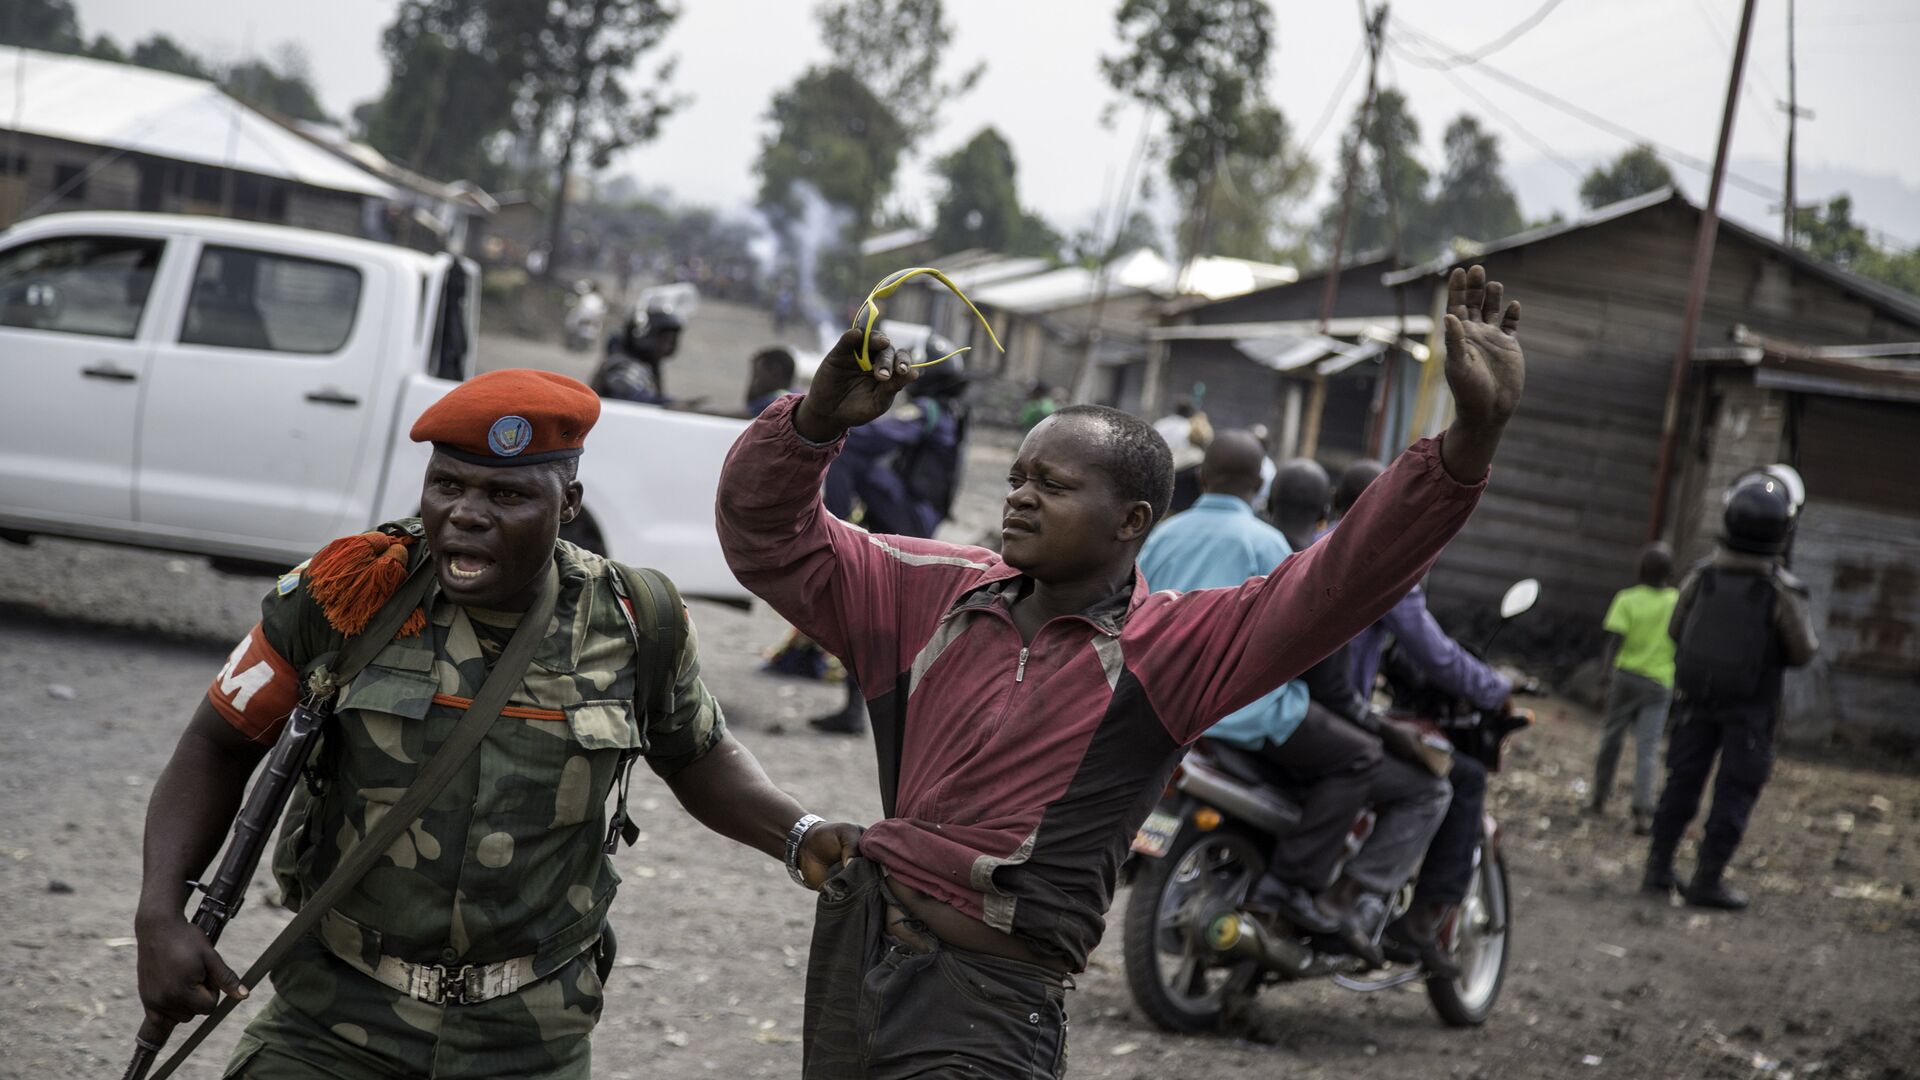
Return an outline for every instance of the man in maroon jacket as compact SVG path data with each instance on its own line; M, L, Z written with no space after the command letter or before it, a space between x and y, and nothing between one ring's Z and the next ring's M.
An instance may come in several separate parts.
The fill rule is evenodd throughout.
M1219 719L1297 675L1379 618L1420 578L1474 508L1501 433L1521 395L1524 364L1514 333L1520 309L1477 267L1450 278L1446 370L1458 417L1443 437L1417 442L1369 489L1334 536L1237 588L1148 593L1134 557L1171 498L1171 453L1145 421L1090 405L1059 410L1027 435L1009 474L1000 553L926 540L870 534L836 520L821 507L820 481L848 429L879 417L915 372L874 334L871 373L859 367L860 333L847 333L824 360L807 395L776 402L742 436L726 462L716 507L720 537L737 577L802 631L843 660L869 696L886 817L863 834L859 855L822 889L810 958L804 1032L805 1076L893 1078L949 1068L985 1076L1054 1076L1065 1053L1064 991L1102 935L1120 861L1184 747Z

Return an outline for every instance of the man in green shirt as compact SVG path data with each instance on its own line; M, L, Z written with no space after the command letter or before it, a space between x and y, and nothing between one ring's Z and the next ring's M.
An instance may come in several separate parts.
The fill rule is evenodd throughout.
M1636 754L1632 808L1634 834L1647 835L1654 810L1656 772L1660 741L1671 700L1675 666L1675 646L1668 629L1679 591L1671 586L1672 551L1664 543L1651 543L1640 552L1638 584L1616 593L1602 622L1607 644L1603 669L1611 674L1608 691L1605 727L1595 766L1591 813L1602 813L1611 790L1626 731L1633 730Z

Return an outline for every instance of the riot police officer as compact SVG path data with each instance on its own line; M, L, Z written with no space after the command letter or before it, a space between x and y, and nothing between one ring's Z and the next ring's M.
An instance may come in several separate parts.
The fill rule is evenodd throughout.
M1668 747L1666 784L1656 808L1642 889L1666 896L1678 883L1672 866L1678 842L1697 811L1707 778L1719 758L1719 773L1695 872L1683 893L1688 904L1737 911L1749 900L1722 877L1745 831L1750 813L1772 769L1783 669L1807 663L1818 649L1804 586L1782 566L1800 497L1779 473L1761 472L1737 481L1724 498L1723 539L1714 554L1691 573L1682 588L1669 628L1676 643L1674 726Z

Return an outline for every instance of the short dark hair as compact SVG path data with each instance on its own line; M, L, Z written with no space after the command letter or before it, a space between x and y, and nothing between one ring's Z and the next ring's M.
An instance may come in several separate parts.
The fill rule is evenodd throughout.
M1144 501L1151 506L1155 523L1165 516L1171 504L1174 484L1172 454L1164 438L1145 420L1126 412L1103 405L1069 405L1051 415L1055 421L1074 419L1084 420L1100 427L1106 436L1101 443L1109 480L1116 494L1125 502Z
M756 372L764 372L769 379L779 381L783 387L792 382L796 369L796 360L791 350L785 347L770 347L755 353L751 359L752 369Z

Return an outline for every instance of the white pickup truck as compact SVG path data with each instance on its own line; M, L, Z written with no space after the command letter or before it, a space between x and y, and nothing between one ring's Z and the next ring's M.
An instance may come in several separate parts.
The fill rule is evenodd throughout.
M71 213L31 219L0 234L0 538L23 543L35 535L73 537L204 555L228 571L278 570L299 561L332 538L416 513L428 448L406 438L415 416L475 370L475 272L464 260L313 231L200 217L134 213ZM744 422L609 400L580 465L587 507L572 536L613 557L663 570L688 594L743 603L749 596L726 567L715 536L712 510L720 465Z

